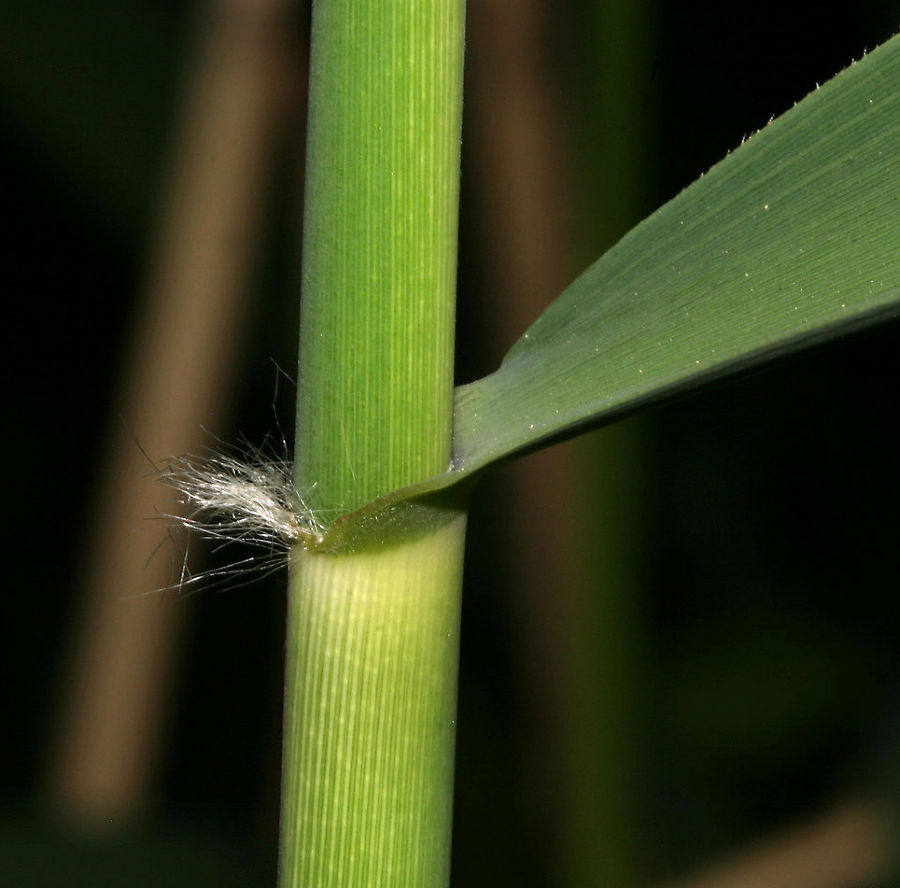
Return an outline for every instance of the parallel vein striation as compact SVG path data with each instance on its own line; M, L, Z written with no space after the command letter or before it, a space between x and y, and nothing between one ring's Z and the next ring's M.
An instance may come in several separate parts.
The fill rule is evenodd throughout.
M292 592L289 647L299 654L289 662L287 679L300 704L287 712L284 794L285 810L295 814L283 823L282 888L319 888L345 886L432 888L448 882L454 727L459 626L459 591L464 522L462 515L435 533L396 549L365 554L330 556L297 550Z
M458 196L463 4L458 0L319 0L314 7L297 430L296 485L311 492L311 507L344 513L386 492L445 470L450 460L454 314Z

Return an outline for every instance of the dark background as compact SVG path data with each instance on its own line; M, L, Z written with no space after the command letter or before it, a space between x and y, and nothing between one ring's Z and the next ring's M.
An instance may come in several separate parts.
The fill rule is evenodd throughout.
M472 514L463 622L454 872L456 885L575 885L560 858L572 854L625 859L636 884L660 882L814 814L838 798L892 790L900 765L900 656L897 643L898 434L897 323L652 411L628 426L629 453L640 453L640 492L629 506L614 502L611 521L639 513L638 583L628 625L628 799L620 826L581 845L567 837L563 785L578 768L560 767L558 738L542 744L542 722L558 718L535 688L526 619L516 613L515 547L499 504L516 481L506 466L484 480ZM127 356L187 63L202 19L193 3L140 0L63 4L34 0L5 10L0 46L0 160L2 167L7 503L4 568L3 722L0 768L0 880L5 884L83 884L116 884L116 873L147 885L194 884L272 885L276 850L284 578L191 597L151 806L122 830L76 842L55 821L45 791L47 756L57 722L64 652L73 620L106 438L120 411L116 386ZM654 207L675 194L756 129L896 30L896 6L886 0L827 6L788 2L716 7L692 1L646 4L640 40L625 52L622 89L641 96L639 188L609 200L615 217L601 223L616 138L596 116L603 59L615 61L596 26L597 5L570 1L541 10L540 77L553 86L554 112L567 128L558 161L574 184L567 227L575 272ZM274 361L291 373L295 364L303 108L286 115L268 189L263 253L252 281L230 425L253 442L273 431ZM490 65L492 32L470 41L463 168L458 379L465 382L490 371L520 329L486 335L496 223L486 222L475 116L489 99L470 67ZM51 848L67 874L29 875ZM302 60L307 11L298 8L289 27ZM291 393L282 387L275 406L283 428L291 427ZM615 463L589 471L580 489L607 483ZM582 545L596 544L588 511L579 523ZM574 597L594 595L590 574ZM543 536L567 535L551 522ZM298 96L306 74L297 61Z

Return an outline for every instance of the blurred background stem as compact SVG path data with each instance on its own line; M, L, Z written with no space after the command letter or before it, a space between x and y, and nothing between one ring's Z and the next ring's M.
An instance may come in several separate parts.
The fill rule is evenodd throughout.
M872 800L843 800L802 823L790 827L773 836L750 843L733 857L702 868L692 877L666 883L660 888L854 888L881 883L891 875L891 866L897 862L895 826L883 805Z
M520 773L531 785L520 789L541 803L532 807L529 828L546 842L550 885L636 885L638 865L638 746L639 652L643 514L642 478L646 470L645 424L632 422L532 455L505 469L511 503L504 526L504 542L513 582L507 600L516 634L517 663L531 716L520 720L529 753ZM496 360L589 260L615 241L639 215L647 198L649 86L645 64L647 38L644 5L607 0L578 11L568 23L583 48L577 89L566 83L552 54L569 36L552 9L532 0L486 0L473 6L470 16L471 149L476 159L474 190L490 253L488 291L496 296L486 313L490 328L489 347Z
M85 596L65 673L62 721L47 789L50 802L75 826L100 829L132 819L146 807L161 753L169 687L175 663L181 624L190 610L178 591L182 558L170 546L154 553L167 532L162 523L148 519L178 512L182 505L154 476L155 461L204 449L229 408L229 387L234 376L249 275L253 266L276 126L286 98L285 10L281 0L221 0L206 8L197 55L187 76L189 93L175 142L178 146L160 215L156 246L150 259L142 313L138 320L108 444L108 460L85 577Z

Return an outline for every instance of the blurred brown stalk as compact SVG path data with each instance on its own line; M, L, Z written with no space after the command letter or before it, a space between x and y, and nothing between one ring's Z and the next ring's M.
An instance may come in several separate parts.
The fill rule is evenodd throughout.
M150 462L202 449L227 410L246 289L256 250L264 189L278 117L285 106L288 71L285 43L285 9L281 0L221 0L207 10L200 50L187 77L188 92L161 214L157 243L150 262L143 307L117 401L122 418L112 428L84 581L84 598L69 657L64 664L64 702L48 783L49 801L72 827L90 828L132 818L146 806L158 762L185 603L177 592L160 592L179 580L179 563L170 550L153 552L166 535L165 523L148 519L179 510L174 494L156 480Z
M807 822L745 848L733 858L707 868L693 877L666 884L660 888L862 888L879 883L890 875L891 851L888 818L881 807L872 802L850 801L836 806Z

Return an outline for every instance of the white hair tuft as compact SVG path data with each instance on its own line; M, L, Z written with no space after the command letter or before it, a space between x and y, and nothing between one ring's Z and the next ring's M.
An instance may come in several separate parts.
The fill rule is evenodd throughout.
M262 448L248 447L244 459L213 451L207 457L182 456L168 459L159 473L160 480L177 490L186 509L185 514L165 516L187 531L224 544L239 542L266 549L267 555L244 558L223 568L216 568L194 575L188 570L186 551L179 582L174 585L180 589L192 584L239 579L264 568L266 572L286 563L288 552L293 545L314 545L322 541L327 526L308 505L292 483L290 462L285 459L272 459Z

